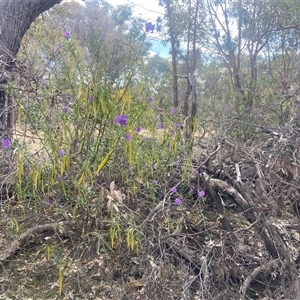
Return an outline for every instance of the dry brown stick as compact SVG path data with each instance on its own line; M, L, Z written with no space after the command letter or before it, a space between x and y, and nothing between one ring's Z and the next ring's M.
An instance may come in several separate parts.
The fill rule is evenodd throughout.
M30 238L36 234L47 231L55 232L58 230L61 232L66 232L65 228L66 222L64 221L60 221L62 222L57 222L40 225L38 225L34 227L29 229L25 232L20 235L18 239L11 242L7 245L5 249L0 252L0 262L2 262L8 258L15 253L15 251L26 244L26 242L30 240ZM3 249L3 245L1 245L2 250Z
M241 296L240 300L244 300L246 295L246 293L252 281L256 280L256 278L260 273L268 271L271 273L277 268L278 268L279 259L275 259L262 266L260 266L254 269L250 275L246 278L242 285L240 289Z

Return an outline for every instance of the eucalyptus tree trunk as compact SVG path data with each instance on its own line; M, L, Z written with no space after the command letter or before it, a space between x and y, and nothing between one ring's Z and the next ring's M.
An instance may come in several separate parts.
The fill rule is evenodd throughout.
M178 85L177 64L177 56L176 43L176 39L173 26L174 26L173 21L172 11L170 3L170 1L166 1L166 8L167 16L169 24L169 31L171 47L172 64L173 80L173 94L174 100L173 98L174 107L178 107L179 103L178 94Z
M1 65L0 74L0 136L7 127L5 108L6 98L6 92L5 88L8 81L7 75L12 69L14 60L20 48L22 39L24 35L32 23L39 15L52 7L56 4L59 4L62 0L8 0L4 1L0 1L0 9L1 13L0 24L0 67Z

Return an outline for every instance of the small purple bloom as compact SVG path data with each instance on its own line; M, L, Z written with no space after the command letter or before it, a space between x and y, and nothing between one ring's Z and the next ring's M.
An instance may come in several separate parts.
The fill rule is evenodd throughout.
M124 115L117 115L115 118L115 122L118 124L122 126L126 126L128 121L128 116Z
M58 182L62 182L66 180L66 176L58 176L57 180Z
M148 99L148 103L152 103L153 99L154 98L150 97Z
M164 125L161 123L160 124L159 123L157 127L159 128L157 129L164 129Z
M48 201L48 205L52 205L54 202L55 201L51 198L49 198Z
M141 129L140 127L136 127L135 129L134 127L134 130L137 134L138 133L142 130Z
M154 169L156 168L156 163L152 163L151 168Z
M89 96L88 101L91 102L94 100L94 96Z
M71 38L70 37L70 30L69 32L68 30L64 32L64 37L67 39Z
M11 146L11 141L10 140L6 138L7 139L2 139L2 147L7 149L8 148Z
M173 114L177 113L176 112L176 108L172 108L170 113Z
M130 134L126 134L125 138L127 141L131 141L132 139L131 135Z
M176 187L172 187L171 190L172 193L177 193L177 188Z
M176 198L175 200L175 204L179 206L182 205L182 200L180 198Z
M158 184L158 180L153 180L154 185L155 184Z
M172 136L175 132L174 130L173 130L171 130L169 131Z
M200 197L204 197L205 196L205 192L206 191L203 190L199 191L199 195Z
M65 103L62 109L63 112L66 113L69 111L69 106L66 104Z
M177 123L173 125L175 126L173 127L177 128L181 128L181 124L179 123Z
M66 153L65 152L63 149L60 149L58 152L59 156L65 156Z
M194 173L196 176L200 173L199 172L198 170L195 170Z

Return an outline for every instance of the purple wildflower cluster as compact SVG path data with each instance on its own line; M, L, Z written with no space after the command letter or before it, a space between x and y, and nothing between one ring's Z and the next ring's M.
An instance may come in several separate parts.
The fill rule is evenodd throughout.
M11 146L11 141L7 138L3 139L2 139L1 143L3 148L7 149L8 148Z
M71 38L70 37L70 31L68 30L67 29L64 33L64 37L67 39Z
M128 116L124 115L117 115L115 118L115 122L121 126L126 126L128 122Z
M62 157L66 155L66 152L62 149L61 148L58 152L59 156L61 156Z

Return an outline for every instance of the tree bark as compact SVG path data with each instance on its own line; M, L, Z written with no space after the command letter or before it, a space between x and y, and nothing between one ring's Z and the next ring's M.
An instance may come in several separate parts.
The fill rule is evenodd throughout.
M173 28L173 23L172 10L169 1L166 1L166 6L167 16L169 23L169 29L171 48L172 62L173 82L173 93L174 101L173 99L174 107L178 107L179 103L178 94L178 89L177 60L176 40L175 34Z
M62 0L8 0L0 2L0 9L1 13L0 24L0 65L4 64L1 68L0 81L0 134L6 129L5 110L6 93L5 88L8 79L5 73L10 72L13 65L13 62L20 48L22 39L32 23L39 15L52 7L56 4L59 4Z

